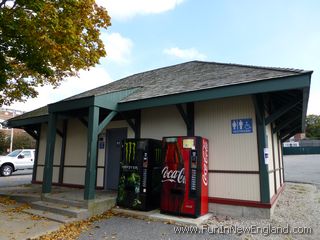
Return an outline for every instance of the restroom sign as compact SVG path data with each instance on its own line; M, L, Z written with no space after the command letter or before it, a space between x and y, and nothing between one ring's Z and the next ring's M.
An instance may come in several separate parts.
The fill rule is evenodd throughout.
M231 126L232 134L253 133L252 123L252 119L251 118L247 118L245 119L235 119L231 120Z

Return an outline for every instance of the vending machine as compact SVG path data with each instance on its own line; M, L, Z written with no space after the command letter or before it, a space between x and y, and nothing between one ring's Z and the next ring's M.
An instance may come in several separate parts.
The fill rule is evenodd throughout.
M207 213L208 211L208 155L208 140L201 137L165 137L163 140L163 149L164 163L161 174L162 178L161 204L160 209L162 213L166 213L194 217L198 217Z
M122 144L122 154L120 162L120 168L117 201L117 205L131 209L148 211L152 209L159 208L160 203L161 183L161 168L162 164L161 151L162 144L161 141L152 139L125 139Z

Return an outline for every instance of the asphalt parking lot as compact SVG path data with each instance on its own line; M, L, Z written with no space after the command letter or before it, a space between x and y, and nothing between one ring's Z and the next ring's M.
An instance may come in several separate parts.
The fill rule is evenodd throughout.
M296 182L309 183L316 184L319 188L320 186L320 155L285 155L284 158L285 181Z
M14 172L12 176L6 177L0 177L0 188L3 187L16 186L26 184L30 184L32 179L32 170L22 170L24 171L20 171Z

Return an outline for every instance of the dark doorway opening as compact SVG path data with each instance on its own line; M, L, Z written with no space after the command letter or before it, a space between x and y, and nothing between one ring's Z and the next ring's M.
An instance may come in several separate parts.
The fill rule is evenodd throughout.
M123 140L127 138L127 128L116 128L112 129L107 129L106 134L106 151L105 174L104 185L106 190L117 190L118 188L119 174L120 162L121 152L122 140Z

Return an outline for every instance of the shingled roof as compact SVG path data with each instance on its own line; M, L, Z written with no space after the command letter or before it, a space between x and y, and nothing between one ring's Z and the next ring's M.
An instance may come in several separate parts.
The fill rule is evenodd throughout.
M263 67L236 64L198 61L193 61L135 74L121 79L100 87L78 94L60 101L59 103L66 101L107 94L128 89L136 88L137 90L132 93L128 96L118 103L123 103L140 100L170 95L216 88L226 86L230 86L240 84L294 76L313 72L296 69L285 68ZM48 115L48 107L46 106L16 117L10 120L18 120Z
M311 71L307 71L296 69L282 68L262 67L234 64L229 64L213 62L193 61L157 69L132 75L105 85L68 98L62 101L78 99L91 96L95 96L122 90L140 87L141 89L136 91L127 97L119 102L125 102L163 96L207 89L225 86L277 78L299 75Z

